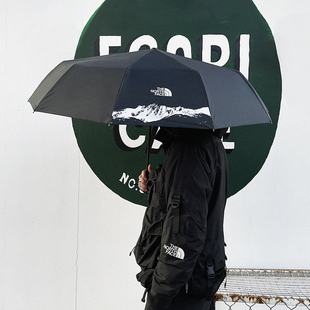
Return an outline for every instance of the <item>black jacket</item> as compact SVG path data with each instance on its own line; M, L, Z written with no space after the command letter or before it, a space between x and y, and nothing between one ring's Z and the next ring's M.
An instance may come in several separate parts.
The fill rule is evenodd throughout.
M225 259L223 225L224 211L227 194L227 162L226 153L219 137L213 131L182 129L161 129L156 139L163 141L166 155L163 166L151 172L150 177L153 181L149 194L149 205L144 216L142 230L134 252L137 262L141 267L141 271L136 278L147 288L148 294L146 310L156 310L173 309L173 302L179 294L210 299L225 276ZM212 277L219 272L220 276Z

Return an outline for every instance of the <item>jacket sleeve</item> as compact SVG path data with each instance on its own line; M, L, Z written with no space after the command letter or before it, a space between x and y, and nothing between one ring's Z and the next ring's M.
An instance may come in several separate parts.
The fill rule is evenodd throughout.
M161 310L168 309L173 300L182 289L184 289L193 272L197 259L203 248L206 237L208 204L208 191L211 191L210 175L212 163L206 159L205 154L198 144L193 141L190 143L184 143L174 142L166 155L165 162L163 167L165 175L165 191L167 199L168 210L163 229L160 254L158 258L158 263L154 272L151 289L149 292L145 310Z

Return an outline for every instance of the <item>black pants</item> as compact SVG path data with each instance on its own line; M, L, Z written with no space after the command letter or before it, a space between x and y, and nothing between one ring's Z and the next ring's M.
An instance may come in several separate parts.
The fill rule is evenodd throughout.
M205 300L207 299L201 298L194 298L189 296L185 294L179 294L173 302L169 308L169 310L215 310L215 304L214 300L208 301Z

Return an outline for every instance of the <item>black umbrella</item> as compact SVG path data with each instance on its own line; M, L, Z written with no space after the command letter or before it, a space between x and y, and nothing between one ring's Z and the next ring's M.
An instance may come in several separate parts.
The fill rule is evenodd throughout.
M155 49L126 53L80 59L62 62L47 75L29 99L34 111L56 114L110 124L123 124L212 129L271 122L267 109L255 90L243 75L238 71L209 64Z
M126 53L117 54L66 61L61 63L47 75L29 99L34 111L44 112L109 124L117 125L121 124L193 128L214 129L262 123L272 123L266 107L254 89L244 76L238 71L216 66L155 49ZM150 143L150 138L147 150L147 166L149 161ZM148 133L151 137L151 126Z

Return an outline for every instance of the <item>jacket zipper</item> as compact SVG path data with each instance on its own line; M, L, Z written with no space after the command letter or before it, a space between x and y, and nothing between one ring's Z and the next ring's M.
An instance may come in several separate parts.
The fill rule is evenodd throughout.
M188 282L186 282L185 287L185 293L188 294Z

